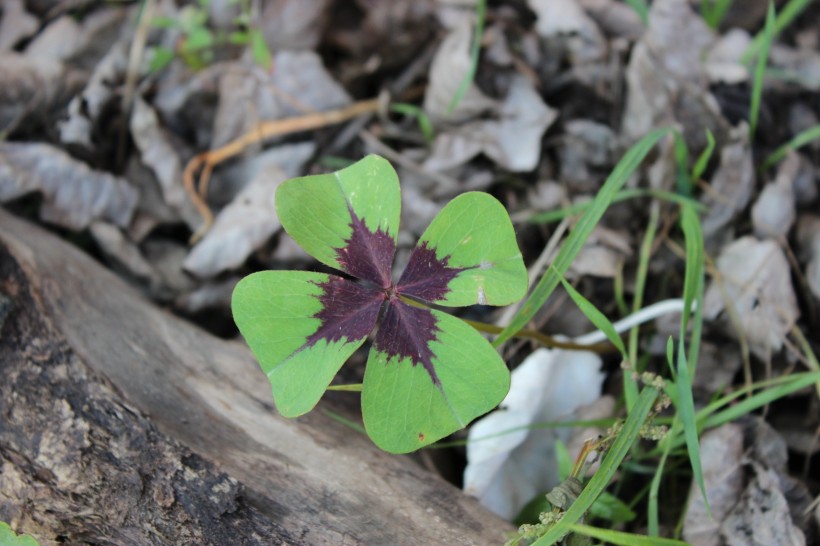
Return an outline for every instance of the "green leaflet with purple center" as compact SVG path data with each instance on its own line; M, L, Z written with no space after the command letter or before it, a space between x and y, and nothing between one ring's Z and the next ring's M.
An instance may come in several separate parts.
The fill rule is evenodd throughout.
M284 416L297 416L313 408L343 363L365 340L381 315L381 322L370 353L362 393L363 414L366 430L377 445L391 452L409 452L452 433L495 406L509 388L509 373L496 352L480 334L458 319L411 301L455 305L510 303L526 292L526 273L506 211L492 196L469 192L448 204L425 232L398 283L391 282L400 210L400 195L397 176L386 160L370 156L336 173L293 179L281 185L276 196L276 208L285 230L315 258L360 280L315 273L276 271L255 273L237 284L232 303L236 323L271 381L277 407Z

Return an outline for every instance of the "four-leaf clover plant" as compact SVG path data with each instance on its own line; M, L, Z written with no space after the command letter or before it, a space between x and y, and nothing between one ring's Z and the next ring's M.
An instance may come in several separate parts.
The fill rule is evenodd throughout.
M342 365L380 323L369 354L362 387L362 412L366 432L381 449L396 453L412 452L466 426L470 421L494 408L507 395L510 379L506 365L488 341L464 321L426 305L456 307L476 304L505 306L524 297L527 287L527 274L507 211L489 194L474 192L464 193L447 204L422 235L397 283L393 281L392 268L399 228L401 196L397 174L386 160L373 154L338 172L292 179L282 184L276 192L276 209L284 230L314 258L356 279L316 272L294 271L260 271L242 279L233 292L232 307L235 322L271 382L276 408L286 417L299 416L313 409Z

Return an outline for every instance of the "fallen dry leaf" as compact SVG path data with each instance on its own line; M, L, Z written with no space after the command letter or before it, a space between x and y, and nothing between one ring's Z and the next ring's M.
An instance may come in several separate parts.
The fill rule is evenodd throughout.
M155 111L140 97L135 97L130 122L130 131L140 155L141 162L152 171L160 186L164 200L192 230L196 229L202 220L184 190L182 183L182 163L169 138L161 124Z
M709 208L702 220L702 227L704 238L708 240L713 237L719 235L725 226L729 225L738 214L745 209L751 199L754 188L755 176L751 150L748 143L748 131L744 123L732 136L732 142L723 147L720 156L720 163L712 178L709 190L704 193L703 202Z
M606 56L607 44L600 30L594 20L588 16L580 4L574 0L528 0L528 5L535 13L537 17L535 30L540 37L545 38L564 37L568 42L567 47L570 53L570 63L575 64L581 64L601 60Z
M599 400L604 374L600 371L601 363L600 356L590 352L542 349L533 352L512 374L510 391L498 409L475 422L469 432L467 448L467 466L464 473L464 491L478 498L482 504L494 512L508 519L515 517L524 505L540 493L547 491L559 482L554 448L557 438L566 444L572 432L568 429L524 428L538 422L550 422L567 419L581 407ZM495 437L490 436L506 431L512 431Z
M469 84L465 93L456 106L451 109L452 103L470 68L470 50L473 32L471 26L465 23L452 30L438 48L431 65L429 75L429 82L425 95L423 106L424 110L433 122L438 124L463 122L476 117L487 111L494 109L496 105L494 101L482 93L474 83Z
M24 0L4 0L2 7L2 18L0 18L0 50L10 50L20 41L34 34L39 29L39 22L37 18L26 11Z
M515 172L524 172L533 170L539 162L541 149L541 139L544 133L557 117L557 111L546 105L527 78L519 75L514 78L507 96L500 108L499 120L486 120L470 122L453 129L438 133L432 146L431 154L423 164L426 169L437 171L445 170L465 163L480 153L484 153L503 168Z
M718 428L711 430L703 434L700 440L700 456L706 495L712 514L711 518L708 513L701 493L696 483L692 484L686 513L683 526L683 538L693 546L718 546L723 543L719 533L721 523L732 510L743 488L743 468L742 464L743 446L743 431L741 426L733 423L728 423Z
M45 221L75 230L85 229L94 219L107 220L123 228L128 226L137 204L138 193L126 180L104 172L94 170L60 150L47 144L0 142L0 202L6 202L32 192L40 192L43 196L43 203L40 209L40 217Z
M74 92L81 84L80 76L76 72L68 70L58 61L40 58L35 59L12 52L0 52L0 132L10 133L32 114L42 115Z
M795 198L793 185L800 166L798 156L792 152L779 166L775 180L765 185L752 207L751 216L755 235L761 238L766 237L778 238L786 236L795 220L796 214Z
M791 282L789 265L784 253L778 244L770 239L761 241L747 235L725 246L716 261L720 277L712 281L706 293L704 301L704 317L708 320L716 320L720 316L724 328L733 336L737 335L724 308L725 303L732 305L754 354L765 360L770 353L780 349L787 334L799 316L796 297ZM729 302L723 302L719 281L723 286Z
M184 263L185 269L201 278L212 277L223 271L236 268L242 264L252 252L267 241L281 226L275 208L275 193L278 186L287 179L287 175L273 163L259 172L236 198L217 215L211 228L200 242L192 248Z
M806 264L805 273L804 273L808 286L816 298L820 299L820 216L808 214L802 214L798 222L797 233L798 247L801 257Z

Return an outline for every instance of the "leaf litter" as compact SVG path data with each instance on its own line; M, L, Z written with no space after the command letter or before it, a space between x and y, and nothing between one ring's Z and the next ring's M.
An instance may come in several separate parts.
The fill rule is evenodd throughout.
M675 146L666 141L628 181L627 190L662 190L698 201L707 254L704 338L694 378L696 408L740 387L747 370L755 381L786 375L812 361L795 347L794 328L801 330L817 354L820 310L820 225L817 176L820 146L815 140L762 169L768 154L820 121L820 33L810 21L820 15L816 2L780 32L771 49L757 134L750 138L748 125L753 69L746 56L764 23L765 1L734 2L716 30L698 10L706 3L677 0L649 2L647 22L628 3L615 0L489 2L475 75L457 105L452 99L471 71L477 2L467 1L329 3L324 0L249 3L250 27L236 26L242 3L212 2L203 19L215 40L210 61L197 68L181 53L181 31L148 24L147 44L137 61L131 58L138 15L133 6L95 5L46 13L38 2L8 1L0 17L0 201L16 213L90 237L95 253L148 297L224 335L234 331L227 302L239 278L255 270L321 267L281 230L272 194L284 179L336 170L372 152L393 151L404 198L395 269L402 270L418 236L449 199L472 188L490 191L511 212L527 265L537 280L561 241L550 244L558 223L528 222L533 214L582 203L595 194L629 145L656 127L673 126L681 131L692 164L714 136L715 147L698 180L686 181L677 166ZM749 425L735 423L703 432L701 454L714 521L709 520L693 491L687 503L663 482L661 499L676 516L662 515L661 533L670 534L678 516L684 517L684 537L694 544L742 544L752 533L771 543L810 544L816 535L797 512L804 507L800 491L818 494L811 440L818 426L816 395L802 391L769 406L760 422L789 423L768 432L769 444L780 445L776 463L753 452ZM628 315L639 288L645 305L679 296L684 272L676 204L646 194L613 204L567 274L574 285L613 321ZM470 428L469 439L482 435L494 420L501 426L580 418L583 406L623 401L618 359L515 341L502 352L513 373L513 389L501 407ZM568 429L532 429L466 444L469 473L463 485L486 505L509 518L556 483L555 438L572 443ZM328 118L310 130L250 140L236 155L215 165L208 185L193 188L214 213L214 223L199 241L189 239L204 224L181 180L190 158L255 133L263 123L325 113L381 95L381 102L348 122ZM560 305L560 295L551 298L529 326L545 333L571 335L588 326L580 312ZM675 317L641 328L638 347L652 372L665 373L666 336L677 335ZM250 39L238 44L220 37L257 29L273 61L268 67L255 62ZM656 236L649 246L647 284L637 283L644 235L653 210L657 213ZM497 323L505 315L481 306L462 312L468 318ZM164 70L150 71L150 56L163 47L174 55ZM645 485L626 470L618 485L627 497ZM156 12L172 19L190 6L160 1ZM136 81L132 99L124 104L129 73ZM598 415L624 415L619 403ZM568 214L564 226L570 233L578 218ZM455 462L465 453L447 452Z

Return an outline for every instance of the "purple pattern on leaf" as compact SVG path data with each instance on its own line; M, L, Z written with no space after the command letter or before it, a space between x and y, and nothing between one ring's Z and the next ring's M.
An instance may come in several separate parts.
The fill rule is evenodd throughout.
M409 258L408 264L397 285L397 291L403 295L414 297L424 301L431 302L443 299L449 291L448 283L466 268L454 268L448 266L448 256L441 260L436 257L435 249L428 248L426 241L416 247Z
M334 276L329 276L328 282L319 284L323 291L319 298L324 307L313 317L321 320L319 327L307 340L306 345L310 346L323 339L330 343L345 338L349 341L361 339L365 337L373 330L382 305L387 297L384 291L363 286L349 280Z
M336 250L337 258L344 271L358 278L372 282L385 289L391 286L391 273L395 250L395 240L386 232L379 227L375 232L370 230L361 219L357 217L353 210L349 208L352 232L350 236L346 241L346 246Z
M394 357L410 359L413 365L422 365L431 377L433 384L439 386L440 382L435 371L432 361L434 354L430 347L431 343L437 339L436 335L439 330L436 319L431 310L414 307L406 304L397 298L393 298L389 301L374 342L375 349L387 355L388 361Z

